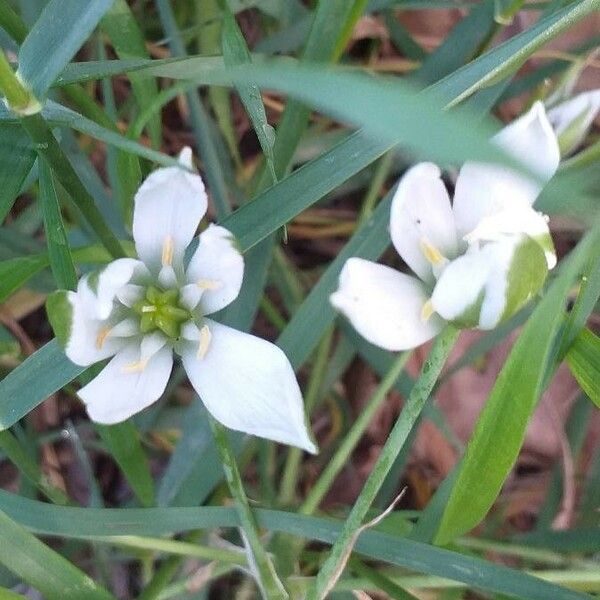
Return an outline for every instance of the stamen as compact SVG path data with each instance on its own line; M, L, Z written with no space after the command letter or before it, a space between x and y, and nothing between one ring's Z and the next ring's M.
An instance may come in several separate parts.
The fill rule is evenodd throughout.
M155 305L143 305L141 309L141 312L144 313L149 313L156 312L157 308Z
M215 290L221 288L223 284L221 281L213 279L198 279L197 285L200 289L205 290Z
M197 359L202 360L205 356L208 351L212 337L212 335L207 325L205 325L200 329L200 333L199 344L197 354Z
M133 373L142 372L146 367L149 359L145 359L136 362L125 365L121 368L122 373Z
M419 243L421 250L425 257L433 266L437 266L442 265L447 262L447 258L443 256L439 250L429 242L426 238L422 238Z
M162 253L162 257L161 261L163 266L172 266L174 246L172 236L167 236L164 241L163 246Z
M435 311L432 304L431 300L427 300L424 304L421 311L421 319L423 323L426 323L431 317Z
M112 328L108 327L104 327L102 328L101 328L97 336L96 341L96 347L99 351L100 350L102 349L107 337L108 337L112 329Z

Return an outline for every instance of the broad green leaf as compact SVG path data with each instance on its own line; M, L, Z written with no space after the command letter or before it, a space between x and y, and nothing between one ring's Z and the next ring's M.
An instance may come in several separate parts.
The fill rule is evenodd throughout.
M21 127L15 124L1 124L0 129L0 163L2 167L0 171L0 224L4 221L11 209L16 198L20 191L23 184L35 161L36 155L31 142Z
M38 590L49 600L80 600L84 598L92 600L114 600L113 596L100 586L90 577L81 571L56 552L41 542L3 512L0 512L0 527L1 535L0 552L0 563Z
M22 44L19 53L19 75L37 98L43 99L53 82L90 35L104 14L110 7L113 0L88 0L84 2L77 0L50 0Z
M41 158L39 162L40 186L40 201L41 205L50 266L58 288L74 290L77 284L77 277L61 213L52 172L45 159Z
M156 536L171 535L189 530L239 526L236 509L212 506L204 507L133 509L100 509L68 507L57 507L28 499L0 490L0 508L19 523L36 533L66 537L92 539L96 536L104 537L112 535ZM416 571L460 581L475 588L528 600L591 600L588 595L545 582L531 575L477 558L438 548L375 530L370 529L363 532L355 546L356 552L370 558ZM335 542L344 522L335 519L311 517L281 511L254 509L260 527L326 543Z
M550 367L553 345L564 318L564 303L573 282L585 268L586 262L600 253L600 226L587 234L561 268L559 275L551 285L524 328L499 375L475 427L442 519L435 541L443 545L474 527L484 518L497 496L517 457L523 441L527 424L546 383L546 369Z
M128 482L142 505L148 507L154 505L154 484L145 453L143 449L138 431L131 421L127 421L109 426L96 424L96 429L109 450L111 455L122 470Z
M38 350L7 375L0 383L0 430L7 429L32 410L48 397L59 390L72 381L85 370L85 367L78 366L69 361L59 343L54 339Z
M575 340L571 346L566 356L567 361L572 373L587 396L600 408L600 338L588 329L584 329Z

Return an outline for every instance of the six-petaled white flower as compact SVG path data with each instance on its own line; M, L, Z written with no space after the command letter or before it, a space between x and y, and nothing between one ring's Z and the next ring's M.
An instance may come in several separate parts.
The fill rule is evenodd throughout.
M84 366L112 357L100 374L78 392L95 422L109 424L122 421L153 403L163 394L172 369L174 352L180 356L189 379L210 413L227 427L315 452L316 448L306 427L301 393L292 368L285 354L274 344L215 322L207 317L231 303L239 294L245 265L232 234L222 227L211 225L199 235L197 248L186 262L186 251L207 208L207 198L201 177L191 171L191 151L187 147L179 158L184 167L159 168L146 179L135 196L133 235L139 259L126 258L115 260L101 271L82 277L76 291L60 291L50 296L47 306L51 322L71 362Z
M420 163L408 170L400 181L392 203L390 227L392 241L399 254L418 277L413 277L386 266L358 258L348 259L340 274L338 290L330 296L332 304L347 317L358 332L373 344L392 351L409 349L428 341L441 330L445 321L464 327L491 329L514 314L541 289L549 269L555 265L556 259L546 217L532 208L544 182L550 179L557 169L560 158L556 136L546 116L543 105L537 102L530 111L494 136L493 142L527 166L538 177L532 178L502 166L470 162L465 164L458 175L452 205L438 166L431 163Z
M582 143L600 109L600 88L582 93L558 104L552 106L548 111L548 118L557 135L562 156L568 156Z

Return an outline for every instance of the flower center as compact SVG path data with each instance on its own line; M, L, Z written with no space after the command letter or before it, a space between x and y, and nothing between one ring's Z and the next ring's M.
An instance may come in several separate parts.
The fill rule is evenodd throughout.
M179 290L174 289L162 290L154 286L148 286L145 297L134 304L132 308L140 317L140 331L145 334L158 330L162 331L166 336L172 339L178 339L180 335L181 325L192 318L190 312L181 306Z

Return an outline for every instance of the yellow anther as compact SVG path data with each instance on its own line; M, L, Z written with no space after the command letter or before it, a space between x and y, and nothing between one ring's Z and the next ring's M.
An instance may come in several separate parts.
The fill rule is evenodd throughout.
M144 305L143 307L142 305L141 312L144 313L149 313L156 312L157 309L156 306L152 305Z
M109 327L104 327L102 328L101 328L97 336L96 341L96 347L99 351L100 350L102 349L107 337L108 337L112 329Z
M197 285L200 289L205 290L215 290L221 288L223 284L221 281L213 279L198 279Z
M146 367L149 359L144 359L139 361L128 364L123 366L121 370L124 373L133 373L142 372Z
M423 238L419 241L421 250L425 257L432 265L436 266L444 264L447 260L436 247L431 244L427 239Z
M172 236L167 236L164 241L162 251L162 256L161 261L163 266L172 266L174 246Z
M435 311L432 304L431 300L427 300L423 305L422 309L421 310L421 319L424 323L428 321L431 317Z
M212 337L212 335L207 325L205 325L200 329L199 346L198 344L197 359L202 360L205 356L208 351Z

